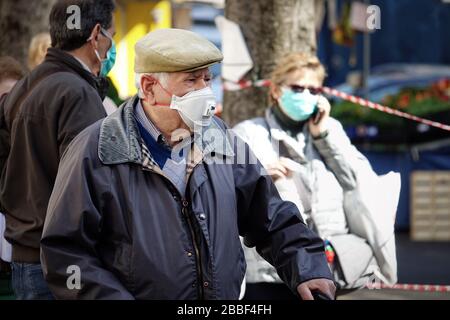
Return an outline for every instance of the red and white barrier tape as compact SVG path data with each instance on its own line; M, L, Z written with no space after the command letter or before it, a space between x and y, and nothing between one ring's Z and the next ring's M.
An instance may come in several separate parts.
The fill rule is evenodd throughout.
M404 290L408 291L427 292L450 292L450 286L440 285L433 285L411 284L397 284L393 285L381 284L370 284L366 286L366 288L371 289L385 289Z
M389 107L387 107L377 103L374 103L365 99L344 93L337 90L326 87L322 87L324 93L332 95L368 108L375 109L385 113L391 114L424 124L441 129L448 131L450 131L450 125L448 125L415 116Z
M450 131L450 125L444 124L415 116L377 103L372 102L362 98L352 95L327 87L322 87L324 93L338 97L356 104L383 112L401 117L424 124L430 126L438 128L443 130ZM247 80L236 83L224 81L223 86L224 90L229 91L235 91L244 89L252 87L266 87L270 85L270 80L259 80L254 82Z
M270 86L270 80L258 80L254 82L253 82L249 80L244 80L237 83L232 82L228 81L223 81L223 87L225 91L237 91L248 88L253 87L266 87Z

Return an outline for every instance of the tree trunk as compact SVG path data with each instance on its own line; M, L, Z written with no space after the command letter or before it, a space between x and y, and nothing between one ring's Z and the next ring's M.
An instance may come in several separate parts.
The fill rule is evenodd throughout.
M14 57L25 66L27 65L28 48L32 37L38 33L49 31L49 14L52 6L56 0L0 0L0 56L8 55Z
M246 75L245 79L249 80L268 79L276 64L282 56L289 52L301 51L315 53L316 49L315 16L315 1L307 0L259 0L255 1L231 0L226 0L225 14L226 18L240 25L255 67ZM234 125L239 122L254 117L263 115L269 103L267 88L251 88L238 91L227 91L224 95L224 107L223 116L229 125Z

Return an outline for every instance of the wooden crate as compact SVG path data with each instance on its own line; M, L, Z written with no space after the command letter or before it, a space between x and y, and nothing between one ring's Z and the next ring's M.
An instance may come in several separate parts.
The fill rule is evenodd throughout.
M418 241L450 241L450 171L414 171L411 175L411 195L410 199L411 203L411 239Z

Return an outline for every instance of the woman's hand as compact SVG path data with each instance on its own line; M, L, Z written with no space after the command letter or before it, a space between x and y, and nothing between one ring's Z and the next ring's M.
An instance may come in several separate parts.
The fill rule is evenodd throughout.
M279 161L270 164L266 166L266 169L268 173L272 178L274 182L279 179L281 178L290 177L292 174L291 166L293 166L289 163L293 161L292 160L282 157L280 157Z
M324 96L320 96L318 100L318 106L317 104L318 111L316 115L310 119L308 123L310 132L313 138L317 138L328 129L328 121L330 113L331 107L329 102Z

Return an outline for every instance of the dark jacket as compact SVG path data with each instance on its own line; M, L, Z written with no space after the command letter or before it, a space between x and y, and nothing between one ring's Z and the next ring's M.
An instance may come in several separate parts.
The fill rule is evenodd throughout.
M234 135L226 132L224 123L216 118L212 123L213 134L195 143L202 152L192 152L188 162L188 185L186 195L181 195L161 171L141 139L133 113L138 98L134 98L116 112L85 130L74 140L63 158L49 205L47 218L41 243L43 270L51 290L57 298L112 299L238 299L246 267L239 236L243 236L247 245L254 246L271 263L275 265L281 277L295 293L298 283L315 278L332 278L325 258L322 240L305 226L295 205L281 200L269 176L262 175L262 166L256 161L252 164L238 164L237 152L251 153L244 142L233 144ZM70 266L78 266L81 277L81 290L67 288Z
M15 262L39 263L39 244L48 203L55 179L60 158L71 140L86 127L106 116L98 91L99 87L98 82L91 73L84 69L76 59L64 51L50 48L44 62L17 84L1 104L0 111L0 168L1 172L0 193L1 212L5 213L7 224L5 238L13 245L12 258Z

